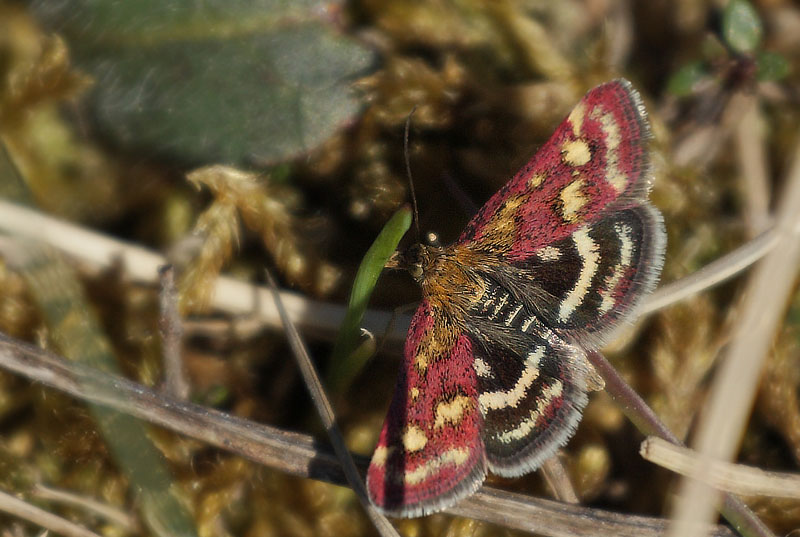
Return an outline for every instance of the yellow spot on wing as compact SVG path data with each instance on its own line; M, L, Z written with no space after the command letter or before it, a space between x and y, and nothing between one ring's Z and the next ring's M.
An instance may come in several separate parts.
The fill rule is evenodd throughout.
M394 447L380 446L376 448L371 461L372 465L380 466L384 466L388 458L395 449Z
M434 427L442 427L447 424L458 424L463 417L463 415L471 409L471 399L462 395L458 395L452 400L439 403L436 408L435 413L436 417Z
M419 389L416 387L412 387L409 392L410 397L412 401L417 399L419 396Z
M536 188L541 185L545 178L545 176L541 174L533 174L528 181L528 186L532 189Z
M536 256L543 261L555 261L561 258L561 252L558 248L551 246L546 246L536 251Z
M581 190L584 184L583 180L578 178L565 187L561 192L560 197L563 206L562 215L565 220L570 222L574 222L578 220L578 215L580 211L586 204L589 200L586 198Z
M458 466L465 463L469 458L469 450L462 448L456 448L447 451L410 471L406 472L404 478L405 483L409 485L416 485L430 478L430 476L436 474L441 467L450 464Z
M483 235L481 241L501 251L510 248L516 238L517 225L515 217L519 209L527 201L528 197L524 195L519 195L510 197L504 201L494 214L489 222L485 225Z
M424 350L420 350L417 354L415 358L415 365L419 371L423 371L427 369L429 362L428 354Z
M428 439L422 429L415 425L411 425L406 428L402 438L403 446L407 452L414 452L423 449L427 443Z
M473 367L479 377L488 378L493 378L494 375L490 366L486 361L480 358L476 358L473 362Z
M562 157L566 163L572 166L581 166L589 162L591 158L591 153L588 144L584 141L580 139L566 141L562 147Z
M628 181L628 177L622 173L619 167L619 146L622 140L620 130L616 120L611 113L601 113L598 109L592 112L592 118L600 121L601 127L606 137L606 180L619 195L626 189Z
M581 134L582 126L585 115L586 109L585 103L581 102L573 108L568 117L569 122L572 126L574 134L577 136Z

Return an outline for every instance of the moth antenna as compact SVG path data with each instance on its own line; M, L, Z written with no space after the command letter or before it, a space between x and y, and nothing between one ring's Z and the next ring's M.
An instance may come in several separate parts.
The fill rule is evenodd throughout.
M405 124L404 137L404 156L407 175L409 181L410 191L412 201L414 221L416 236L416 242L421 244L421 235L419 223L418 207L410 165L409 148L409 134L411 119L417 108L416 104L407 117Z

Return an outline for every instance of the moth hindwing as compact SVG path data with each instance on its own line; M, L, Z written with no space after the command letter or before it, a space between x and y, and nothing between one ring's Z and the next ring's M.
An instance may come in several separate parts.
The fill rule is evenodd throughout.
M641 299L654 288L661 268L666 239L660 214L647 200L651 181L648 151L649 128L639 95L626 80L615 80L589 91L531 160L479 210L456 242L446 248L416 245L399 257L422 287L423 300L413 317L405 345L401 373L366 477L370 499L384 513L396 516L419 516L445 509L478 489L489 470L504 476L517 476L535 469L569 440L577 426L590 388L599 385L584 355L609 339L616 328L632 318Z

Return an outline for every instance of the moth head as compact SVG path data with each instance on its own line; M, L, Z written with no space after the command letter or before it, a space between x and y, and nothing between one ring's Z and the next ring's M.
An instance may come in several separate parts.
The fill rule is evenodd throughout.
M423 244L416 243L403 251L398 251L394 253L386 264L384 268L407 270L417 283L422 282L425 273L433 260L435 247L427 246Z

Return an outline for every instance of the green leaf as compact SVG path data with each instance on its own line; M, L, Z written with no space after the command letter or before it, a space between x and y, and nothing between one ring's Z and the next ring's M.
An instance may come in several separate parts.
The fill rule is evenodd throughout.
M410 226L412 220L411 211L407 206L395 213L382 230L362 260L351 291L349 306L336 341L327 377L327 386L335 393L340 393L347 388L372 354L364 352L356 352L360 337L360 325L370 297L385 264L396 249L399 242Z
M330 5L324 0L206 0L198 3L181 0L141 0L126 2L107 0L34 0L31 7L43 22L66 37L78 66L96 78L89 107L99 126L117 142L198 164L216 162L236 165L277 163L315 148L356 114L360 105L349 84L367 70L375 59L372 51L340 34L325 16Z
M667 86L668 92L676 96L681 97L691 95L695 86L701 81L708 76L708 72L705 62L700 61L696 61L687 64L682 67L670 77Z
M789 74L790 66L785 57L777 53L766 51L762 51L757 56L757 79L763 81L776 81L784 78Z
M722 29L723 39L734 51L745 53L754 51L759 44L763 33L763 27L757 11L747 0L730 0L723 13Z

